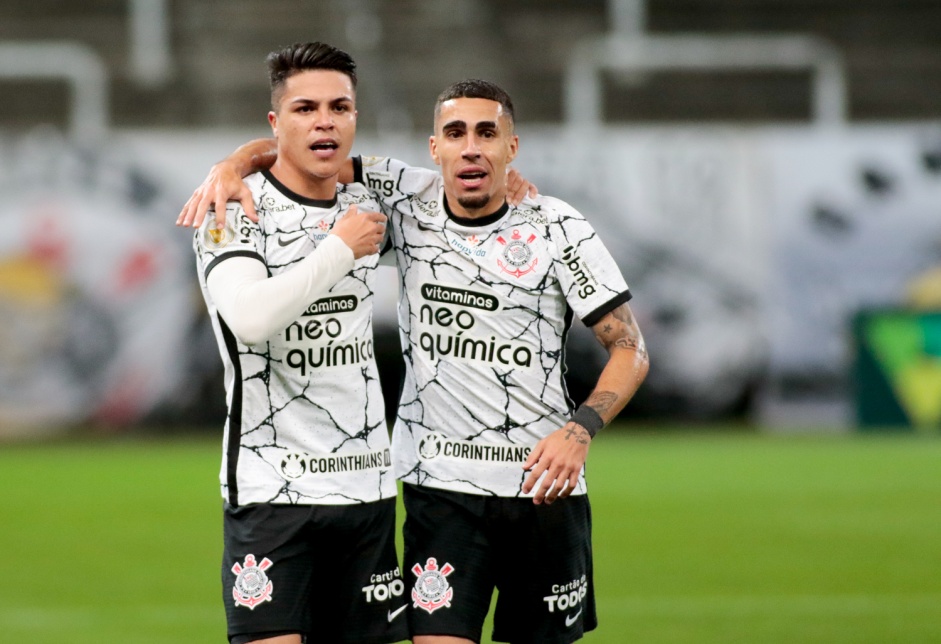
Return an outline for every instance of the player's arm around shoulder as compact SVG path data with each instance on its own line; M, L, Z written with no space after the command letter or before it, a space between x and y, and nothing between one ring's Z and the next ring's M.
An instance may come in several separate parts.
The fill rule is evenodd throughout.
M277 158L277 146L274 139L257 139L241 146L227 157L212 167L208 175L184 205L176 221L177 226L201 227L209 209L214 209L215 219L219 228L224 224L225 210L218 205L233 201L239 202L250 220L257 221L257 216L251 190L242 179L248 175L270 168Z
M353 158L353 181L363 184L379 202L388 206L394 206L406 198L436 189L440 175L437 171L411 165L403 161L388 157L362 156Z

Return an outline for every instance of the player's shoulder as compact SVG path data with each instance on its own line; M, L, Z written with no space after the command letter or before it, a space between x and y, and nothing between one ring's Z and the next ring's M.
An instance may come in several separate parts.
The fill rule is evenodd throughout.
M414 166L404 161L390 157L368 156L362 156L354 160L354 172L357 176L357 180L365 183L370 187L374 187L375 180L370 180L370 177L387 177L398 181L404 178L410 183L418 181L423 184L431 182L440 175L437 171L418 166ZM362 174L363 178L358 177Z
M563 223L574 218L583 219L581 213L568 203L555 197L539 194L534 197L527 196L515 209L516 215L536 225L550 225Z

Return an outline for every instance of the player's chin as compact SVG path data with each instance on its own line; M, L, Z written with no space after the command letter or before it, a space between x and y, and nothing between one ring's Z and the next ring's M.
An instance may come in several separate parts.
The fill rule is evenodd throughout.
M457 197L457 202L464 208L470 210L477 210L485 207L490 202L491 196L489 193L477 192L465 192Z
M334 176L338 174L342 167L342 161L336 161L332 160L327 162L323 161L320 161L308 164L307 170L310 175L321 179L326 179Z

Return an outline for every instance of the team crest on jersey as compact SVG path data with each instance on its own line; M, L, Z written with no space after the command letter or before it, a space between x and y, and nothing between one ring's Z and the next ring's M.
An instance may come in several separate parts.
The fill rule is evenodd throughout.
M518 229L514 229L509 242L502 236L497 237L497 242L504 246L502 255L506 263L498 259L497 263L501 270L515 277L519 278L532 271L538 262L538 258L533 258L533 251L530 245L536 238L536 234L532 234L524 241Z
M233 598L237 606L244 606L252 610L258 605L272 599L273 583L269 580L265 571L274 564L266 557L258 564L253 554L248 554L242 564L236 562L230 570L237 575L233 588Z
M442 607L450 607L453 596L453 590L445 578L454 571L454 567L447 563L439 570L436 559L432 557L427 559L425 567L417 563L412 567L412 571L418 578L412 591L413 607L419 607L426 610L429 614Z

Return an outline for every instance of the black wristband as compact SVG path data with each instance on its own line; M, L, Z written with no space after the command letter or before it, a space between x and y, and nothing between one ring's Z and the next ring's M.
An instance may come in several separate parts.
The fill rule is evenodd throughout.
M577 409L570 419L570 421L576 423L584 428L592 438L604 427L604 421L595 409L582 403Z

